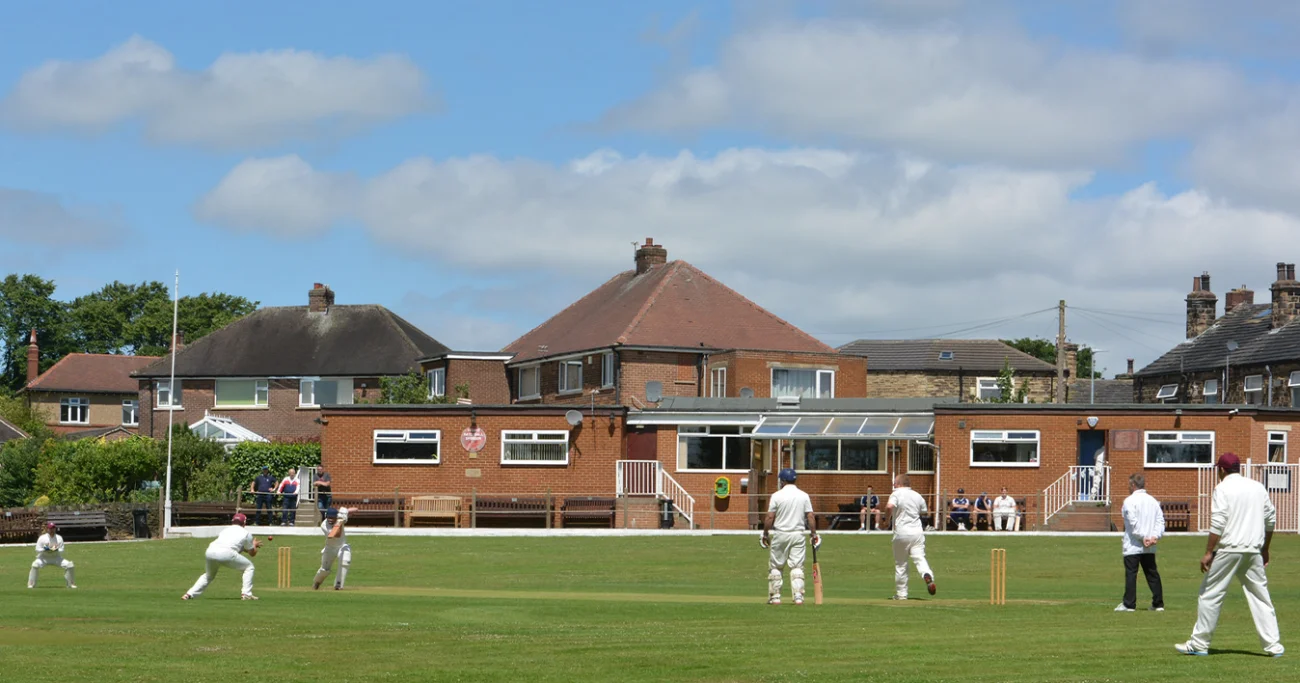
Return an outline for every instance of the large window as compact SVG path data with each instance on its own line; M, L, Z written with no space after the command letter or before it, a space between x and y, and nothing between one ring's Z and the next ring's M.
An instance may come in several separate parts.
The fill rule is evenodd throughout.
M1215 379L1210 379L1205 381L1202 392L1204 404L1220 404L1219 389L1219 380Z
M354 403L354 382L352 378L302 378L300 382L300 407L306 407L315 408L324 405L350 405Z
M1215 439L1214 432L1166 431L1160 432L1150 431L1145 433L1145 462L1147 466L1158 467L1173 467L1186 466L1191 467L1212 464Z
M539 366L532 366L530 367L522 367L517 370L517 389L520 400L540 398Z
M772 369L771 397L834 398L834 389L835 373L831 370L822 370L778 368Z
M269 400L269 381L262 379L217 379L215 385L215 406L219 408L226 407L238 408L243 407L267 407Z
M1039 432L1026 430L1022 431L988 431L976 430L971 432L971 466L1022 466L1037 467L1039 463Z
M1245 403L1251 405L1259 405L1263 403L1263 375L1254 375L1245 377L1244 382L1244 387Z
M693 426L681 425L678 430L678 470L742 471L752 469L752 444L749 427L721 426Z
M881 454L882 441L873 439L809 439L794 441L794 466L796 470L807 471L833 471L844 472L883 471L883 460Z
M710 371L710 397L726 397L727 368L723 367L715 368Z
M1268 463L1285 463L1287 460L1287 432L1281 431L1270 431L1267 435L1268 457Z
M438 464L440 460L440 432L436 430L429 431L377 430L374 433L374 444L373 463L378 464Z
M581 360L572 360L559 362L559 393L574 393L581 392L583 384L582 377L583 366Z
M429 398L439 398L446 395L446 369L443 367L431 369L428 373L428 394Z
M1001 398L1002 392L997 382L997 378L977 378L976 390L978 399L984 401L997 400Z
M183 384L181 380L175 380L174 392L170 381L159 381L155 382L155 389L156 403L158 408L181 408L182 404L183 390Z
M502 464L533 465L568 465L568 431L502 431Z
M1289 374L1288 384L1291 395L1291 408L1300 408L1300 371L1295 371Z
M612 388L615 384L615 356L613 352L602 353L602 365L601 384L602 388Z
M65 424L89 424L89 402L86 398L74 397L60 399L60 423Z
M127 426L138 426L139 422L138 418L139 410L138 400L124 400L122 403L122 425Z

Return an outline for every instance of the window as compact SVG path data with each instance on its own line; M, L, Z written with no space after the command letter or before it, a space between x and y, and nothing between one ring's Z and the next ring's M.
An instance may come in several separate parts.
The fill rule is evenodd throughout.
M1294 371L1289 375L1288 384L1291 394L1291 407L1296 408L1300 408L1300 371Z
M726 397L726 389L727 369L723 367L711 369L710 376L710 397Z
M976 390L978 399L982 401L997 400L1001 398L1002 392L997 382L997 378L978 378Z
M775 368L772 370L771 393L772 397L834 398L834 381L835 373L831 370L825 370Z
M1161 386L1156 395L1155 399L1166 403L1176 398L1179 385L1177 384L1167 384Z
M1215 437L1214 432L1199 432L1170 431L1166 432L1145 432L1145 465L1154 467L1165 466L1169 467L1209 465L1213 463L1213 457Z
M908 473L930 474L934 472L934 449L928 446L922 446L914 442L908 442Z
M502 431L502 464L541 465L568 465L568 431Z
M122 425L127 426L138 426L138 400L124 400L122 403Z
M267 407L269 398L269 380L243 379L217 379L215 386L215 407Z
M432 369L427 373L428 377L428 394L429 398L437 398L446 396L445 385L446 367Z
M1258 405L1262 404L1263 388L1263 375L1245 376L1244 384L1245 404Z
M155 395L158 408L179 408L182 406L183 390L183 384L181 380L175 380L174 392L169 381L159 381L155 383Z
M750 438L750 428L730 426L691 426L681 425L679 429L677 470L691 470L738 471L752 469L752 442Z
M615 384L615 356L613 352L608 352L602 355L602 365L601 384L602 388L612 388Z
M1286 456L1287 444L1287 433L1283 431L1270 431L1267 436L1268 454L1268 463L1285 463L1287 460Z
M74 397L60 399L60 423L65 424L89 424L89 401L85 398Z
M794 466L796 470L805 471L846 472L868 472L883 471L882 462L880 455L882 441L873 439L854 440L820 439L794 440Z
M954 358L954 351L940 351L938 359L941 361L952 361Z
M1216 404L1220 403L1219 398L1219 380L1215 379L1208 379L1204 384L1202 392L1205 404Z
M539 372L539 367L533 366L531 367L522 367L517 370L517 390L520 400L540 398Z
M301 378L300 383L300 407L306 407L315 408L324 405L350 405L354 403L354 382L352 378L334 378L330 379L314 378Z
M582 388L582 363L578 360L571 361L561 361L559 364L559 393L574 393L581 392Z
M976 431L971 432L971 466L1038 466L1039 431Z
M374 435L374 446L373 463L378 464L438 464L440 460L440 431L429 431L375 430Z

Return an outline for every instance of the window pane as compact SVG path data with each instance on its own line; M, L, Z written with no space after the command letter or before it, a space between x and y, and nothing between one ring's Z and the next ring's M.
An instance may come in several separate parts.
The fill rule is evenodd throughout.
M1296 408L1300 408L1300 387L1298 387L1291 390L1291 407Z
M852 471L878 471L880 445L881 441L871 440L843 440L841 444L841 470Z
M817 371L817 398L833 398L834 394L833 390L834 384L834 371Z
M1151 464L1212 464L1212 446L1207 443L1148 443L1146 463Z
M434 461L438 459L439 446L438 442L376 442L376 460L382 461L387 460L421 460Z
M726 469L741 470L751 469L752 463L752 441L748 438L728 437L724 439L726 452Z
M899 420L898 418L888 417L869 417L864 425L858 434L865 435L887 435L892 433Z
M830 424L827 430L827 434L837 434L856 435L865 421L862 417L854 417L850 418L842 417L838 417L831 420Z
M758 434L775 435L783 435L788 434L794 425L797 418L770 418L764 420L754 433Z
M809 470L831 471L838 469L838 454L839 440L809 440L804 443L805 462L802 469Z
M684 436L679 438L686 455L686 469L723 469L723 438L698 436Z
M822 434L830 420L829 418L807 417L802 417L798 422L791 433L794 434Z
M1003 443L975 442L972 447L973 451L972 460L976 462L1011 463L1027 463L1036 462L1037 443Z
M216 404L222 406L251 406L255 404L256 381L252 380L216 380Z
M894 433L900 436L929 436L934 424L933 418L911 417L907 417L901 419Z
M312 380L300 380L300 406L316 405L315 398L315 382Z
M509 441L505 442L504 461L510 463L563 463L567 457L567 443L542 443L531 441Z
M772 396L777 397L797 396L804 398L816 398L816 388L817 373L812 370L801 370L777 368L772 371Z
M1247 376L1245 379L1245 387L1247 391L1251 391L1262 390L1262 375L1257 375L1255 376Z
M934 472L934 452L932 448L920 446L913 442L909 444L909 472Z

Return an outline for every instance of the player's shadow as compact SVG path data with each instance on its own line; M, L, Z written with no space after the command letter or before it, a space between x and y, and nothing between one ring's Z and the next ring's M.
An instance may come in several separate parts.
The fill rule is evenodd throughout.
M1210 655L1224 655L1229 654L1268 658L1272 658L1272 655L1259 651L1250 651L1230 649L1216 649L1212 648L1208 650Z

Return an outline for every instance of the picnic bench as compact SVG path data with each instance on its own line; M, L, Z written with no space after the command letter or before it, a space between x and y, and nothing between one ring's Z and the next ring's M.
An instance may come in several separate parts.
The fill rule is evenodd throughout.
M1160 505L1165 521L1166 531L1190 531L1191 514L1189 501L1163 501Z
M428 520L435 523L442 522L450 522L452 527L458 527L462 504L462 499L458 496L429 495L429 496L413 496L410 501L410 506L405 517L405 527L412 527L414 522L418 520Z
M177 501L172 503L172 522L173 526L194 525L221 525L230 523L234 514L238 511L238 504L234 501L185 502Z
M476 496L472 504L471 513L472 526L482 526L485 521L491 523L503 522L507 526L519 521L540 522L541 526L549 528L551 520L551 510L549 498L545 497L480 497Z
M45 521L53 523L58 527L59 534L67 540L108 540L109 536L107 516L105 510L92 510L88 511L47 511Z
M347 525L352 526L399 526L400 509L399 498L343 496L334 495L331 501L331 507L338 508L348 507L349 511Z
M561 515L561 526L565 528L576 525L607 526L614 529L616 513L616 499L604 497L567 497L560 509Z
M14 543L27 542L34 542L42 532L43 516L40 511L20 509L16 510L6 510L0 518L0 542Z

